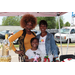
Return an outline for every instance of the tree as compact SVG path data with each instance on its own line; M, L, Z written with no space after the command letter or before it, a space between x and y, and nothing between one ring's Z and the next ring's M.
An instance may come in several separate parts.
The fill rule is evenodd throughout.
M70 23L68 22L66 22L64 26L70 26Z
M61 16L60 16L60 21L59 19L60 23L60 27L61 29L64 25L63 21L63 17ZM56 28L59 29L59 26L58 19L56 19Z
M48 27L46 28L51 29L55 29L56 25L56 21L55 17L37 17L37 23L38 25L41 20L46 20L48 24Z
M2 21L2 25L5 26L10 25L15 26L19 26L20 24L21 17L17 16L11 16L9 17L3 17Z

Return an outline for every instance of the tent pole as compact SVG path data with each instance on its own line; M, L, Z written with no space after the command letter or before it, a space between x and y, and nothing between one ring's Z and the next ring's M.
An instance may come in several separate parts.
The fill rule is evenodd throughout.
M72 16L72 22L70 26L69 34L68 39L67 48L66 55L68 52L69 41L70 35L71 27L74 23L74 18Z
M58 19L59 28L60 38L61 50L61 55L63 55L62 48L62 44L61 37L60 26L60 13L57 13Z

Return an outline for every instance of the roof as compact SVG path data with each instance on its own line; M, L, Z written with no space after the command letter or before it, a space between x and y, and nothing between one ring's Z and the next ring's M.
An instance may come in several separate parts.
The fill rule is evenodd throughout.
M54 17L58 15L56 14L60 14L60 16L68 12L0 12L0 16L23 16L25 14L31 14L35 16L36 17Z

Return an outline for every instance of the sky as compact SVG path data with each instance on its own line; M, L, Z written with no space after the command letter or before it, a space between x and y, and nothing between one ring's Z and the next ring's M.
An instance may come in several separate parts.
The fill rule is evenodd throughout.
M69 12L67 13L63 15L62 15L64 20L63 20L65 24L67 21L71 24L72 16L72 12Z
M69 12L67 13L63 15L62 15L64 20L62 21L65 23L68 21L71 25L72 19L72 12ZM0 26L2 24L2 20L3 16L0 16ZM74 22L74 24L75 24L75 23Z
M0 26L2 24L2 20L3 16L0 16Z

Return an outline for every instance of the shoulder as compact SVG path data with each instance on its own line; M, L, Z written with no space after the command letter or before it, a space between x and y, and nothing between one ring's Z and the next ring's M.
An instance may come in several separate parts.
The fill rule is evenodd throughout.
M40 34L39 34L35 37L39 39L40 38Z
M31 51L31 49L29 49L25 52L27 52Z
M28 49L25 54L29 54L31 51L31 49Z
M32 34L36 36L35 32L31 31Z
M22 35L23 31L24 30L21 30L19 31L13 35L9 38L9 41L13 41L20 37Z
M41 50L37 49L37 51L41 53Z
M53 34L47 32L47 36L53 36Z
M52 35L52 34L47 32L47 35Z
M18 31L18 33L23 33L23 30L19 30L21 31Z
M19 30L16 34L20 34L19 35L23 33L23 30Z

